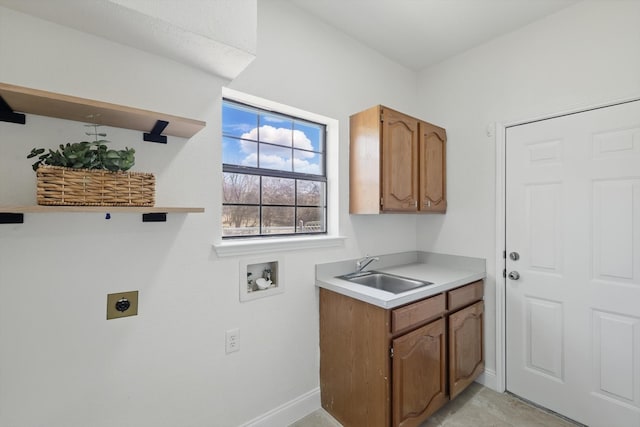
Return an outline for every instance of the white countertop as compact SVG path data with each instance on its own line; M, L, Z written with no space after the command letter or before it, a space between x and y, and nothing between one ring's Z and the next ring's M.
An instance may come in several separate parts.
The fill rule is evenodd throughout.
M406 304L482 279L486 277L485 260L481 259L423 252L411 252L402 254L380 255L380 260L371 264L367 270L373 270L419 280L428 281L434 284L397 294L343 280L335 277L354 272L355 260L316 265L316 286L323 288L384 308L392 308Z

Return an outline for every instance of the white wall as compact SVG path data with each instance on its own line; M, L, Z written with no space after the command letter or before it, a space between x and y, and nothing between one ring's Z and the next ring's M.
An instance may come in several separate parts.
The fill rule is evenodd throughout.
M284 253L286 290L283 294L240 304L238 297L238 258L217 258L211 246L220 209L220 91L225 82L184 65L5 9L0 7L0 81L206 120L209 126L187 142L172 137L168 146L142 143L138 132L108 128L114 146L133 146L138 152L137 169L157 173L159 205L184 204L206 207L206 214L174 215L164 224L142 224L138 215L114 215L108 222L99 214L26 215L24 225L0 225L0 425L10 427L48 426L56 427L124 425L139 426L236 426L318 388L317 294L313 284L314 264L362 255L420 249L488 258L487 366L495 367L493 320L495 221L495 141L484 134L487 123L510 121L640 94L640 31L636 23L640 8L637 2L589 2L576 5L542 21L431 68L417 76L281 1L259 2L257 58L229 87L340 120L340 223L347 238L345 247ZM449 139L448 156L449 211L445 216L348 216L348 115L379 102L447 127ZM25 153L35 146L52 146L83 137L81 124L29 115L27 127L0 122L0 204L33 204L35 180ZM137 317L105 321L106 293L139 289L140 313ZM239 326L241 351L230 355L224 353L224 330Z
M329 27L311 18L288 2L258 2L259 27L257 57L228 87L340 120L339 166L341 227L344 234L358 236L345 242L349 252L356 255L395 252L401 248L415 249L415 215L348 216L349 189L348 182L349 131L348 120L350 115L377 104L382 104L397 108L410 114L415 111L417 74L400 66ZM328 255L332 259L336 259L336 255Z
M138 214L114 214L108 222L102 214L27 214L23 225L0 225L0 423L3 427L146 426L236 426L318 388L318 321L314 269L316 263L356 257L366 252L373 254L416 249L415 216L349 217L348 212L348 115L380 102L413 113L417 76L279 1L259 2L257 58L231 87L340 120L340 222L347 239L344 247L284 253L286 289L285 293L241 304L238 297L238 258L218 259L211 246L220 209L220 92L224 81L181 64L0 7L0 81L205 120L209 125L189 141L171 137L168 146L143 143L139 132L107 128L113 147L132 146L137 150L137 169L157 174L157 204L205 206L206 214L170 215L167 223L142 223ZM25 126L0 122L0 204L34 204L35 177L25 156L33 146L53 146L83 138L83 124L29 115ZM107 293L140 290L139 316L105 321ZM240 352L225 355L224 331L240 327Z
M495 198L496 144L494 138L486 135L487 126L496 122L507 123L631 97L640 97L640 1L585 1L424 71L419 76L419 88L421 116L446 128L448 136L448 213L444 216L420 217L418 221L419 249L487 258L488 267L486 341L487 369L495 369L495 314L494 296L496 280L495 258Z

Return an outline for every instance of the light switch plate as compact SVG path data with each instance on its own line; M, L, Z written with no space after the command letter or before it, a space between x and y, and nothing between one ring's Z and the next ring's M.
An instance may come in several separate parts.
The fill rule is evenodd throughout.
M138 291L128 291L126 292L108 294L107 299L107 320L137 315L138 313ZM123 308L127 306L127 301L129 305L125 310L121 311Z

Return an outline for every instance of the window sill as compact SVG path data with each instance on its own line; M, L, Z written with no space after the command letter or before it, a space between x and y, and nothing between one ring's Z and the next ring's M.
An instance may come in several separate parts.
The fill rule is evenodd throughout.
M232 256L256 254L268 252L307 249L312 249L342 246L346 237L342 236L314 236L312 237L266 238L226 241L213 244L215 251L219 257L227 257Z

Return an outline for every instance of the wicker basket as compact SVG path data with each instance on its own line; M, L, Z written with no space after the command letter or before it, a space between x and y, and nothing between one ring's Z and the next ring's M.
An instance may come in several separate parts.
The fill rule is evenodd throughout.
M37 170L37 204L42 205L108 206L154 206L155 200L155 177L152 173L129 172L112 172L104 170L76 169L55 166L41 165Z

